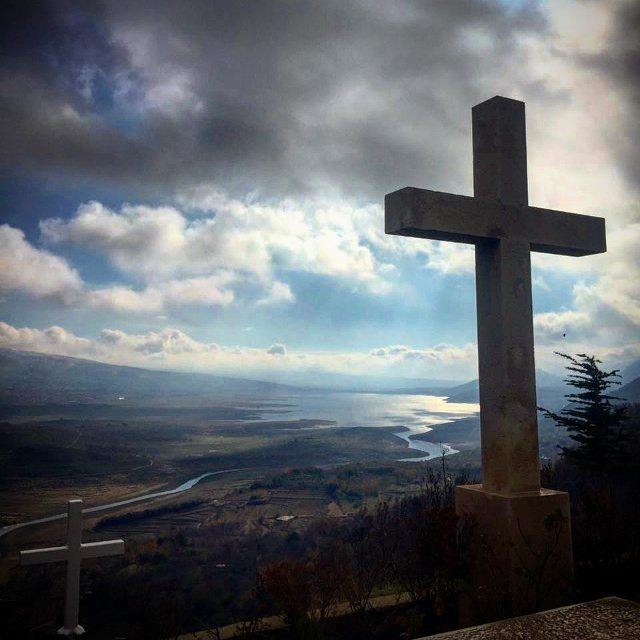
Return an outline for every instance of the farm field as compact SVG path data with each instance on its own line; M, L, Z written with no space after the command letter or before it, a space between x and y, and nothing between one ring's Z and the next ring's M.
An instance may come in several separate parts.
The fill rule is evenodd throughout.
M0 423L0 515L3 527L62 512L69 498L83 498L87 508L176 487L186 480L208 472L239 469L233 473L206 478L186 493L163 497L110 510L109 515L196 500L203 501L196 510L157 516L154 528L195 523L221 511L214 501L227 500L229 494L237 491L265 473L301 466L333 467L350 463L396 460L407 453L406 445L392 433L396 428L331 428L327 421L315 420L248 422L244 421L208 420L204 414L186 421L179 411L176 416L122 421L63 417ZM20 529L20 541L59 538L65 530L62 522ZM10 533L0 539L0 545L10 548L14 535ZM102 512L87 520L88 528L106 514ZM144 528L138 523L133 528L143 534ZM226 508L228 517L234 509Z

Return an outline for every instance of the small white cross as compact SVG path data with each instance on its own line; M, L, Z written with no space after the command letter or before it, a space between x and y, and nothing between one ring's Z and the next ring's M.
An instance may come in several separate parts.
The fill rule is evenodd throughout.
M60 547L54 547L20 552L21 565L29 565L67 561L64 626L58 630L58 634L67 636L84 634L85 630L78 622L80 587L80 567L82 559L119 555L124 554L124 540L115 540L91 543L82 543L82 499L68 501L67 545Z

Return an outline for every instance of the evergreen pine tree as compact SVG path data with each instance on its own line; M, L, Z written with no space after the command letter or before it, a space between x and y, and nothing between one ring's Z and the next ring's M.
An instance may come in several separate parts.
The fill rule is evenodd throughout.
M554 420L558 426L566 428L570 438L578 444L574 447L560 447L563 456L574 461L581 467L602 474L608 474L624 469L628 463L628 454L629 433L623 428L627 417L626 407L613 402L621 399L606 393L611 386L620 383L615 379L620 377L617 370L606 372L599 368L601 361L592 356L577 353L575 357L557 352L556 354L570 361L566 368L570 372L564 380L578 391L564 396L569 400L569 405L557 413L540 408L544 415Z

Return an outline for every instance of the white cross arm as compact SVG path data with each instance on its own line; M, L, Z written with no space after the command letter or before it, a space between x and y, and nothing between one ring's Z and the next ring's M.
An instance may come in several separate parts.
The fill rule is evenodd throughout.
M527 206L506 205L499 202L415 188L407 187L385 195L385 232L390 234L474 244L482 240L497 239L527 240L533 251L565 255L580 256L606 252L605 222L602 218Z
M68 554L68 549L66 545L61 547L55 547L38 549L34 550L20 551L20 560L22 565L30 565L66 561Z
M82 559L120 555L124 554L124 541L120 539L116 540L88 543L83 543L81 546Z
M34 550L22 551L20 553L21 564L26 566L31 565L49 563L67 561L69 554L69 550L67 546L61 546ZM124 554L124 541L120 539L118 540L106 541L90 543L84 543L80 545L80 557L84 559L120 555Z

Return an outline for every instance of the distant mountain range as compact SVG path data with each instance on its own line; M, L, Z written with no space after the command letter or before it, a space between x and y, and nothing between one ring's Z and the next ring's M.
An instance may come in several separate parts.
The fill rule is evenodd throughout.
M264 398L302 393L318 389L359 392L446 395L451 402L479 403L478 379L462 384L452 380L365 376L311 372L301 375L273 372L277 382L201 373L163 371L107 364L89 360L9 349L0 349L0 403L13 405L41 403L116 403L121 401L139 403L149 402L164 403L178 399L201 399L205 402L240 397L255 397ZM554 410L565 404L564 394L568 392L561 377L541 370L537 370L538 404ZM613 393L630 402L640 402L640 377L631 380L627 375L640 368L640 360L623 371L625 381L630 381Z
M628 402L636 403L640 402L640 376L631 382L620 387L612 392L612 394Z
M109 403L122 401L131 402L164 402L181 398L216 400L240 397L266 397L308 392L314 389L387 393L445 393L445 389L460 383L454 381L422 379L386 378L338 374L310 373L303 375L273 373L279 381L267 381L209 374L153 370L102 363L90 360L9 349L0 349L0 404L65 403ZM285 384L294 381L298 384Z
M152 370L101 363L89 360L0 348L0 402L4 404L25 404L48 402L60 403L117 402L121 399L134 402L161 401L173 398L201 396L216 398L233 396L258 396L262 397L290 393L297 389L286 385L267 382L204 374Z
M564 394L568 392L563 380L561 377L547 372L543 370L537 370L536 373L538 404L546 408L553 409L560 407L565 403ZM477 379L449 389L448 396L450 402L475 403L479 403L479 380Z
M261 374L259 379L283 384L341 391L385 393L414 393L418 394L436 390L440 391L454 387L460 384L462 380L455 380L435 378L409 378L393 376L382 376L349 374L330 372L316 371L292 372L275 370Z
M637 360L621 369L621 375L623 383L627 384L640 378L640 360Z
M612 395L616 396L631 403L640 403L640 360L637 360L620 369L620 376L619 380L621 383L621 387L613 387L610 391Z
M547 372L543 370L536 370L537 398L538 405L550 409L556 409L566 404L565 394L572 392L572 388L566 385L562 377ZM631 377L636 370L640 370L640 361L622 371L622 381L631 381L619 387L614 387L610 390L611 394L631 403L640 402L640 375L634 379ZM477 379L449 389L447 394L450 402L479 402L479 383Z

